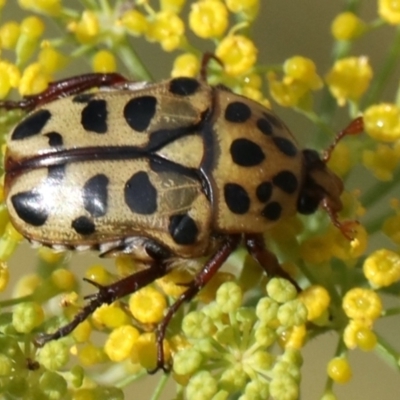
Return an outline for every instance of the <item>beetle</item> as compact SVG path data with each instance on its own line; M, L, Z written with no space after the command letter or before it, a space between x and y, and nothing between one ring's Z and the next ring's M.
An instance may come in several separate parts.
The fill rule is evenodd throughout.
M133 82L116 73L103 74L91 73L53 82L44 92L18 101L2 101L0 108L27 110L27 114L8 136L5 160L5 186L6 200L12 224L27 240L59 250L79 250L96 249L104 256L129 255L147 267L106 287L91 281L98 289L71 322L53 333L43 334L35 340L38 345L67 335L99 306L116 300L136 291L168 273L178 261L208 257L184 292L168 310L157 331L157 368L165 368L162 344L169 322L182 303L191 300L207 283L233 251L242 243L268 275L277 275L288 279L300 290L298 284L281 268L277 259L265 246L263 234L285 217L296 213L313 214L320 205L326 210L333 223L349 238L348 224L339 222L337 215L342 208L340 197L343 190L342 181L325 165L335 144L345 135L361 132L362 118L356 119L336 137L336 141L321 158L316 151L308 149L300 150L288 128L271 110L222 86L208 86L203 76L199 79L180 77L156 83Z

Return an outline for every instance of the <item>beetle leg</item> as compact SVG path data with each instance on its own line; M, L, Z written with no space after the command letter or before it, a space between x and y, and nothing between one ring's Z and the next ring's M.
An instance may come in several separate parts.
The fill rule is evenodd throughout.
M245 237L245 243L247 248L249 252L252 256L261 266L267 274L269 276L279 276L290 281L296 288L299 293L301 289L298 284L287 272L283 270L276 256L265 247L265 243L262 234L246 234Z
M114 85L128 82L128 80L118 73L89 73L53 82L48 85L47 89L40 93L39 94L26 96L20 101L4 101L0 102L0 108L3 108L7 110L18 109L30 111L37 107L53 101L59 98L81 93L93 88L105 86L112 86Z
M170 371L170 367L165 365L163 347L163 343L165 336L167 327L171 319L183 303L191 301L198 293L210 280L220 268L229 256L237 247L240 241L240 236L229 236L225 242L221 246L218 250L208 261L202 268L192 281L187 285L188 287L170 307L157 329L157 365L155 369L147 372L153 373L157 372L160 368L166 372Z
M167 266L165 262L159 261L155 261L149 268L137 272L108 286L104 286L97 284L93 284L100 290L96 293L84 298L90 300L74 318L71 322L63 326L53 333L47 334L40 334L35 339L35 344L40 347L52 340L56 340L69 334L82 322L99 307L104 304L110 304L115 301L144 287L167 273ZM86 281L93 283L89 280Z
M334 149L337 145L339 141L348 135L353 135L361 133L364 129L363 117L358 117L351 121L347 127L338 133L329 147L323 151L322 157L322 161L326 163L328 162Z

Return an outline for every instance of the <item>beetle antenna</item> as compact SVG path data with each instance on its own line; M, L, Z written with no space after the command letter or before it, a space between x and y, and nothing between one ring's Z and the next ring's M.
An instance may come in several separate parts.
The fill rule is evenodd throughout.
M359 117L350 122L350 124L346 128L338 133L331 144L327 149L323 151L322 156L322 160L325 164L328 162L334 149L337 145L345 136L349 135L353 135L361 133L364 129L363 117Z

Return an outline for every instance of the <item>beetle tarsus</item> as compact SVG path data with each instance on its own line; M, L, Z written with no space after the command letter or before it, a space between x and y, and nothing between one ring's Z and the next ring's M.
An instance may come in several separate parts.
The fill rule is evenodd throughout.
M326 164L330 158L333 151L341 139L343 139L345 136L359 134L364 130L364 123L362 117L358 117L351 121L350 124L336 135L333 141L327 149L325 149L322 155L322 159Z

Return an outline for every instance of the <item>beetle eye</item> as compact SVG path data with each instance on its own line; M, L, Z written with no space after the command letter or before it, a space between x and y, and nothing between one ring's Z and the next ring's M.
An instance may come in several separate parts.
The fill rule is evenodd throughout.
M297 211L302 214L308 215L314 213L317 209L319 205L320 201L320 199L315 196L310 195L309 193L301 193L298 199L297 204Z

